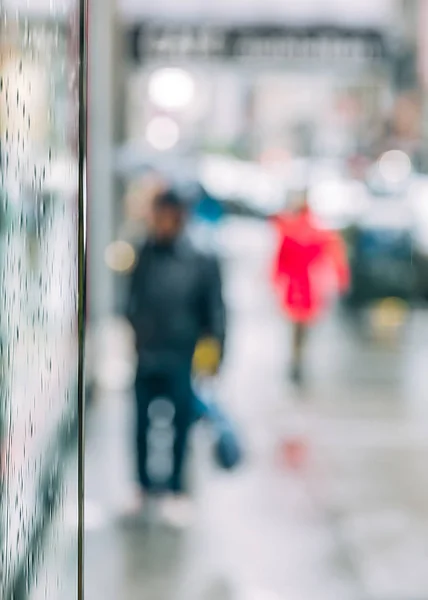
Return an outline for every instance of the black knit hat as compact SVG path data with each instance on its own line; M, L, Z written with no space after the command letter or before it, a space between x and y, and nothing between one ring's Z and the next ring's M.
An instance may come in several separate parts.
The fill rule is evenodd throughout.
M166 190L161 192L155 199L155 208L170 208L182 211L186 209L186 204L185 200L181 194L176 191L172 188Z

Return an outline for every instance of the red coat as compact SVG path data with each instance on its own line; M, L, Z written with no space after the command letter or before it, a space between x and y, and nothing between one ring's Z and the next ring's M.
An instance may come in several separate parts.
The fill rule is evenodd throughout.
M274 223L279 234L279 243L274 262L273 279L282 306L292 321L308 323L313 321L321 315L335 294L345 291L349 284L349 272L345 246L340 236L333 232L321 228L309 210L295 215L286 215L275 218Z

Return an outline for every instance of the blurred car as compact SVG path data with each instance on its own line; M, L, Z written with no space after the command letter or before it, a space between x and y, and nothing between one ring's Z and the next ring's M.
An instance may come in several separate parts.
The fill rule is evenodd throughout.
M394 297L410 302L420 299L423 294L421 284L425 278L424 271L428 274L427 261L423 259L427 252L423 247L422 241L427 239L428 229L428 214L421 220L423 205L415 187L416 181L415 176L393 184L376 177L371 177L366 181L367 200L365 208L358 219L347 229L352 279L351 289L347 299L351 305L360 305L385 298Z
M407 196L407 201L411 209L414 216L412 228L413 254L413 259L415 264L417 276L417 287L419 298L428 302L428 176L424 175L416 175L412 177Z
M403 205L399 205L389 202L387 206L372 205L367 212L353 227L350 239L351 245L350 259L351 273L351 286L347 301L352 305L361 305L385 298L394 297L409 301L414 299L416 291L416 270L412 261L413 247L409 213Z

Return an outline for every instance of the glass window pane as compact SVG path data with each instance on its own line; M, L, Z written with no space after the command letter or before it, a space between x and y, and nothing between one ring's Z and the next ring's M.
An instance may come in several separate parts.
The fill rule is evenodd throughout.
M0 526L1 544L1 598L76 598L77 582L77 445L76 441L78 340L78 204L79 2L66 0L32 1L0 0L0 261L1 303L0 314L1 372L0 435L1 447ZM63 572L73 574L64 582Z

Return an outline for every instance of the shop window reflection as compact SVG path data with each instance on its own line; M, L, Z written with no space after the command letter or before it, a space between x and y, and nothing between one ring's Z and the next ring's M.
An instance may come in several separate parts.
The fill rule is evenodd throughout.
M1 581L0 597L5 600L16 598L59 598L77 587L77 579L64 581L62 574L74 571L63 566L77 561L77 506L75 429L77 420L77 320L78 126L77 119L78 43L76 22L79 2L0 2L0 293L1 394L0 399L1 483L0 489Z

